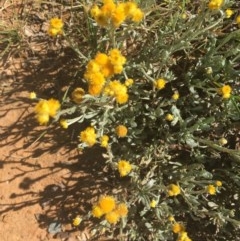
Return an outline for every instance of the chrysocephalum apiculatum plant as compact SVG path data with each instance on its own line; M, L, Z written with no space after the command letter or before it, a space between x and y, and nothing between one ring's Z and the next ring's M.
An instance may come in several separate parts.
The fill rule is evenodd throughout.
M214 240L235 240L240 225L239 218L238 194L240 190L240 153L235 147L239 130L235 124L240 122L240 71L239 67L240 51L240 22L237 10L240 6L234 1L213 0L209 1L122 1L104 0L93 3L89 8L89 0L84 6L87 25L78 26L88 32L89 44L87 51L81 51L81 46L74 45L70 29L64 28L62 20L55 18L51 19L48 33L53 37L61 34L72 45L84 64L82 79L77 88L69 87L62 100L39 100L35 108L36 118L40 125L59 124L66 129L74 123L85 123L85 127L79 130L79 149L92 148L97 145L102 147L106 161L103 165L109 165L109 175L116 178L114 192L103 195L92 204L92 208L85 217L74 219L73 223L76 227L83 218L97 219L98 223L91 232L96 236L102 234L109 235L119 240L167 240L188 241L205 236L211 226L214 231ZM32 92L31 97L36 98Z

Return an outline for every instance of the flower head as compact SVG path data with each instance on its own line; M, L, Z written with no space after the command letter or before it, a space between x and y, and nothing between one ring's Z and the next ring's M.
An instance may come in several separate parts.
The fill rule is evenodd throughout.
M85 130L80 133L80 141L84 142L89 146L93 146L96 142L96 136L95 129L92 127L87 127Z
M124 85L128 87L131 86L134 82L134 80L132 79L126 79L124 84L126 84Z
M229 9L228 8L225 12L226 18L230 18L233 14L234 13L233 10Z
M118 170L120 174L121 177L123 177L129 174L132 169L132 167L130 163L128 161L124 160L120 160L118 163Z
M46 113L40 113L36 115L36 118L39 124L41 125L45 125L49 122L50 118L49 119L49 114L45 112Z
M164 79L161 78L157 80L154 82L155 87L160 90L164 88L165 88L166 82Z
M57 100L52 98L47 101L49 109L49 114L51 117L55 117L57 112L60 108L60 102Z
M220 93L221 93L223 98L226 99L230 98L232 89L231 86L227 85L224 85L224 86L220 88Z
M78 226L81 222L82 220L80 216L78 216L72 220L74 221L72 222L74 226Z
M174 115L168 113L165 118L167 121L172 121L174 119Z
M172 230L174 233L180 233L184 231L185 231L185 227L180 223L175 223L174 225L173 223Z
M29 97L31 99L36 99L37 96L35 92L30 92Z
M211 195L215 195L216 193L216 187L213 185L208 185L207 188L207 193Z
M219 139L218 142L221 146L226 145L228 143L227 139L222 137L222 138Z
M157 201L156 200L152 200L150 203L150 207L153 208L155 208L157 204Z
M178 237L177 241L192 241L188 236L187 232L183 231L184 232L180 232Z
M127 134L128 130L126 126L122 125L118 125L115 130L118 137L121 138L125 137Z
M236 22L239 26L240 24L240 16L239 14L236 18Z
M176 196L180 194L181 192L181 190L179 186L174 184L170 184L168 187L168 195L171 196Z
M179 92L177 91L176 90L172 96L173 101L174 100L178 100L179 98Z
M121 203L117 205L116 210L116 211L120 217L126 217L128 213L128 208L126 204L125 203Z
M36 104L35 108L36 118L40 125L44 125L48 123L50 118L51 117L55 117L57 113L57 112L60 108L60 104L58 100L51 98L53 99L45 100L41 100Z
M68 127L68 123L65 119L61 119L60 122L61 127L65 129L69 128Z
M101 208L97 205L95 205L94 207L93 205L92 214L93 216L97 218L99 218L104 214Z
M50 25L48 31L48 32L50 36L55 36L59 34L62 34L63 23L61 19L54 17L56 18L52 18L50 21Z
M211 0L208 5L209 9L214 10L219 10L223 4L223 0Z
M105 147L105 149L108 145L109 137L107 135L103 135L101 138L100 143L101 141L101 147Z
M74 89L74 90L71 95L72 99L76 104L80 104L82 100L85 93L85 91L81 88L78 88Z
M222 186L222 182L218 180L218 181L215 182L215 183L217 187L221 187Z
M119 220L120 217L118 213L119 212L113 211L109 212L105 215L105 219L109 222L108 223L112 224L116 224Z
M109 196L102 196L99 200L99 206L101 209L103 213L104 214L108 213L114 210L116 206L116 202L114 198L115 197Z

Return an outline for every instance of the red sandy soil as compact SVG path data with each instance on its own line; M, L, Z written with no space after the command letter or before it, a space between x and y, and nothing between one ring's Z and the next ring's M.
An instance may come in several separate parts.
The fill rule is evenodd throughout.
M65 49L56 42L51 41L44 31L45 19L42 23L41 12L34 12L30 9L28 19L33 19L31 25L25 24L24 28L20 28L20 33L23 38L21 44L12 44L9 52L0 59L0 197L0 241L28 241L67 240L72 241L77 240L85 241L89 235L89 222L83 221L78 228L72 226L72 219L79 215L86 215L91 209L93 201L100 195L101 174L103 165L98 150L89 150L83 154L77 152L77 146L79 130L78 126L64 130L59 127L39 127L34 117L34 106L36 102L29 100L29 91L35 91L42 98L61 97L62 93L63 82L70 79L72 73L74 54L71 50ZM1 19L3 24L15 23L14 27L17 23L16 19L23 5L18 5L19 1L10 1L3 1L0 10L3 14ZM54 222L61 224L61 230L55 234L48 231L49 225ZM46 129L46 134L37 140ZM4 44L0 49L4 49Z

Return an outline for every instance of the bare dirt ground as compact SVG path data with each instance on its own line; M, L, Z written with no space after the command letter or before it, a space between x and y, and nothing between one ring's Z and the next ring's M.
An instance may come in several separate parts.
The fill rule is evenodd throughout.
M58 240L86 240L89 236L88 228L90 224L83 221L78 228L72 226L72 219L79 215L85 215L91 208L94 197L100 193L101 178L101 164L103 160L99 160L98 150L92 150L82 154L77 151L77 126L67 131L57 127L39 127L34 118L34 101L29 100L29 91L36 91L41 98L60 97L65 83L72 78L75 58L71 50L59 45L56 41L50 40L46 33L46 22L42 11L31 11L32 5L24 5L22 1L2 1L1 6L1 27L10 26L6 29L16 29L21 25L20 31L22 39L21 45L12 37L11 41L2 42L1 53L8 48L7 52L0 57L0 203L0 241L17 241L30 240L35 241ZM31 19L31 24L26 21L22 25L20 18L27 8L28 12L28 20ZM44 11L48 12L48 5L44 5ZM55 229L51 228L51 224L57 225ZM45 133L40 140L36 139Z

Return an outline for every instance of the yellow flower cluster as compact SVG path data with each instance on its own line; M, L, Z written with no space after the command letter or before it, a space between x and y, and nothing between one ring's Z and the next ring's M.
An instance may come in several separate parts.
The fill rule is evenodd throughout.
M118 28L125 20L129 19L135 22L140 22L143 18L144 15L140 8L138 8L136 3L132 2L123 2L115 4L113 0L102 0L103 4L100 8L96 5L93 6L90 11L91 15L100 26L104 27L111 26L115 28Z
M101 93L104 86L106 82L106 78L112 77L115 74L120 74L126 61L126 59L121 53L118 49L114 48L115 49L110 50L108 55L103 53L97 53L94 59L90 60L88 64L87 63L86 71L84 75L84 77L88 82L89 89L88 90L91 95L97 96Z
M95 129L92 127L87 127L85 130L80 132L80 136L79 137L80 141L84 142L85 143L89 146L91 147L92 146L96 143L96 136Z
M174 223L172 227L172 231L177 234L178 234L178 238L177 241L191 241L191 240L188 236L187 231L186 233L185 228L183 224L175 222L175 221L176 220L172 220L176 223Z
M126 85L122 84L121 82L117 80L113 80L108 83L104 90L104 94L110 96L114 97L119 104L123 104L127 102L129 97L127 92L127 88Z
M211 184L206 187L206 189L207 193L211 195L215 195L218 188L220 188L222 186L222 182L218 180L218 181L215 182L215 185L217 186L215 186Z
M208 5L209 9L214 10L219 10L221 7L223 3L223 0L211 0Z
M50 20L50 24L48 29L48 33L49 35L54 37L55 36L59 34L62 34L63 23L61 19L57 18L53 18Z
M120 174L121 177L123 177L129 174L132 169L132 167L130 163L128 161L124 160L119 160L118 165L118 170Z
M128 208L126 204L125 203L121 203L117 204L115 198L111 196L101 196L99 200L97 204L98 205L94 205L92 211L92 215L97 218L101 218L104 214L107 222L111 224L115 224L122 218L126 217L128 213Z
M179 186L174 184L170 184L168 187L168 195L171 196L176 196L180 194L181 192L180 187Z
M232 89L231 86L227 85L224 85L224 86L220 88L219 93L223 95L221 96L225 99L226 99L230 98Z
M58 100L52 98L48 100L40 100L35 107L35 111L37 120L38 121L40 125L44 125L48 123L50 119L50 117L54 118L56 116L57 112L60 108L60 104Z

